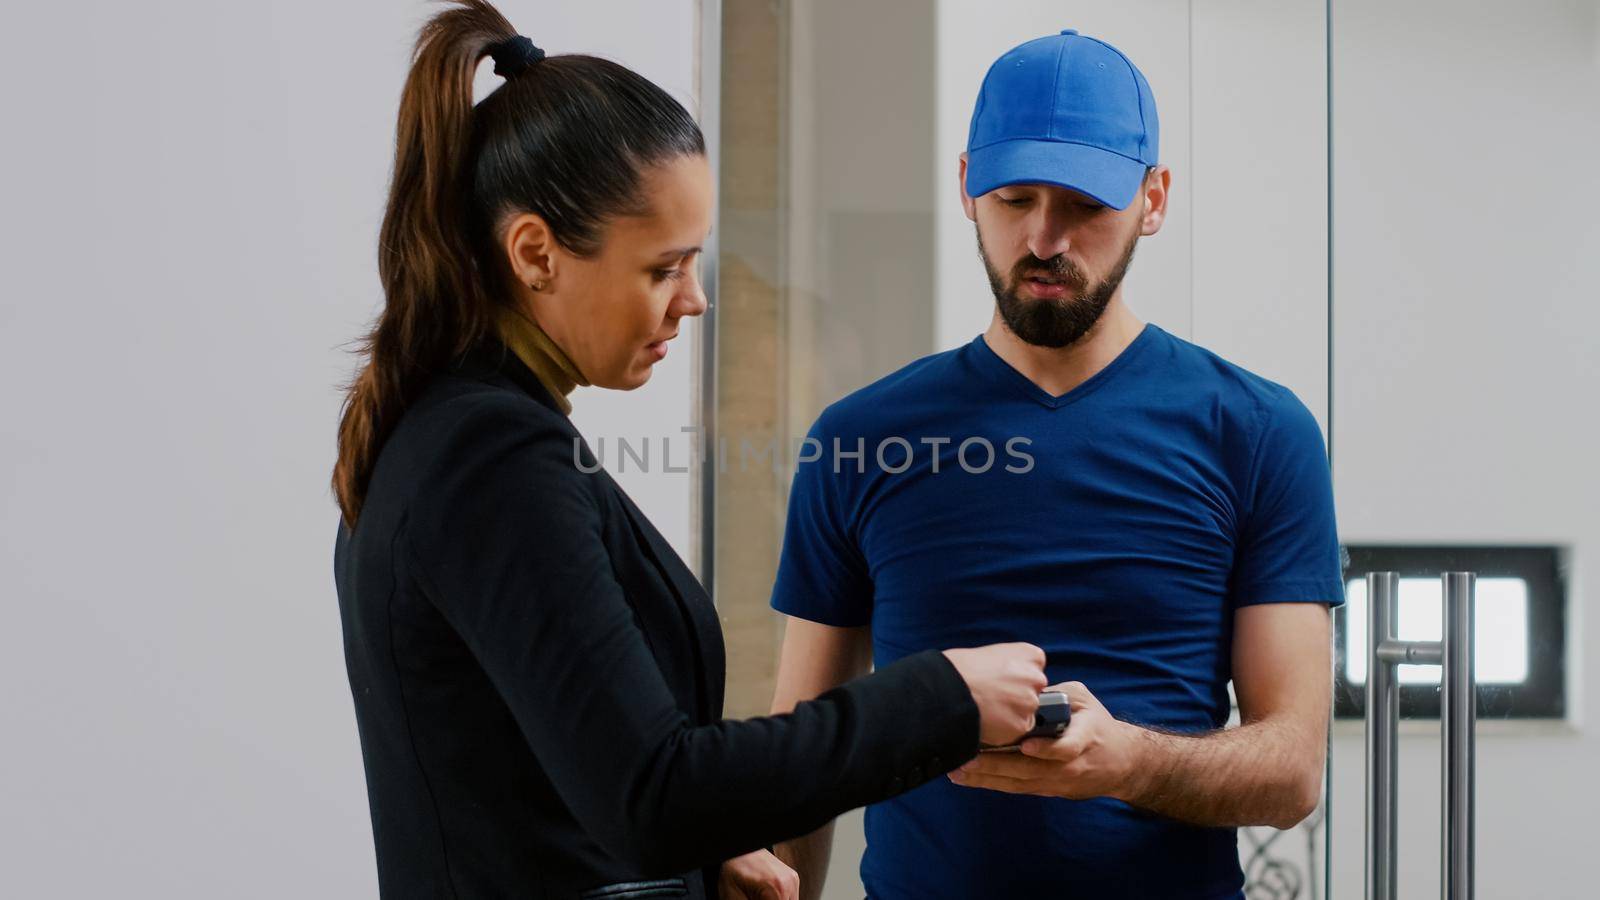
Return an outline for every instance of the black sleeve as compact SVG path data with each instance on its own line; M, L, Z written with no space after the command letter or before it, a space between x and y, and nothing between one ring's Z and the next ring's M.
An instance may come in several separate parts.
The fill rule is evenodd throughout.
M474 410L452 434L447 464L431 474L411 507L407 541L413 565L430 596L472 650L517 719L527 742L576 818L595 841L648 876L692 869L810 832L843 811L894 796L958 766L976 754L980 719L967 687L949 661L935 650L909 657L797 707L791 714L694 727L678 709L617 582L603 541L595 481L575 465L572 438L523 409Z

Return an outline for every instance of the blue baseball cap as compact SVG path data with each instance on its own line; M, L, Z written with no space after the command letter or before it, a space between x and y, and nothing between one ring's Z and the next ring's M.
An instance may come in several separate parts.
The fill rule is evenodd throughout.
M1147 168L1157 164L1159 129L1155 101L1145 77L1124 54L1109 44L1068 29L1058 34L1030 41L1007 52L989 68L980 90L969 129L966 189L973 198L1005 185L1028 183L1056 185L1082 193L1118 210L1126 209L1138 193Z

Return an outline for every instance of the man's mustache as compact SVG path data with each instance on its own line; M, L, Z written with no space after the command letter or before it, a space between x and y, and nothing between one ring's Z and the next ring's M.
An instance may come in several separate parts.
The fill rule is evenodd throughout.
M1013 267L1013 284L1031 277L1042 277L1061 282L1077 290L1082 290L1087 280L1080 269L1070 260L1063 255L1059 254L1047 260L1041 259L1029 253Z

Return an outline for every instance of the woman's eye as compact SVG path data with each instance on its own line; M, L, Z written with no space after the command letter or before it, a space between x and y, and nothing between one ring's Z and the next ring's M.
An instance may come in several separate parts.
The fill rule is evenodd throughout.
M654 280L658 282L669 280L676 280L681 278L683 274L683 270L676 268L671 269L661 269L654 272Z

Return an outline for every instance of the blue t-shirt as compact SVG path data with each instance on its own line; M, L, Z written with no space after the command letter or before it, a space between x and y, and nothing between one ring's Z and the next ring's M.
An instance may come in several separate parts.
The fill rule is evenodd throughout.
M1232 613L1240 605L1285 602L1342 603L1342 583L1328 463L1319 425L1293 393L1149 324L1111 364L1064 396L1052 397L995 355L981 336L961 348L922 359L826 408L799 454L772 607L786 614L835 626L870 625L877 666L924 649L1027 640L1046 650L1050 682L1081 680L1116 718L1185 733L1216 729L1228 720ZM957 786L942 777L867 810L862 878L874 900L1016 896L1211 898L1239 897L1242 883L1234 830L1183 825L1106 798L1083 801L1012 795Z

